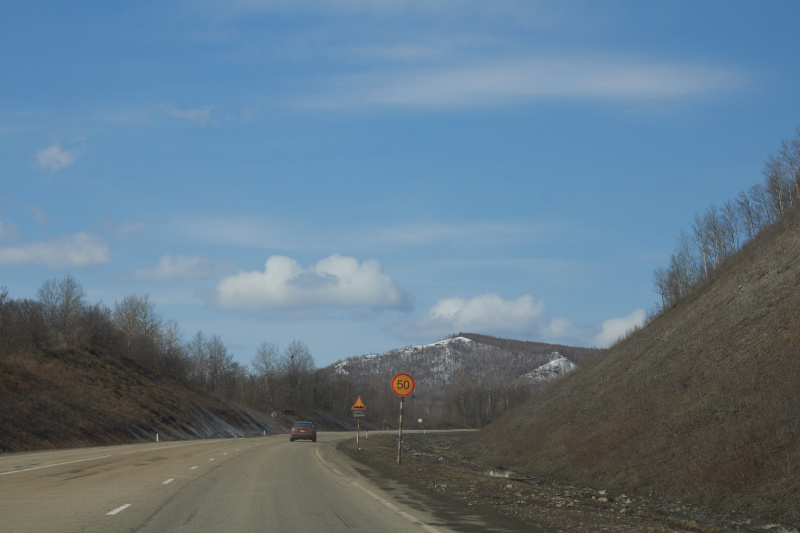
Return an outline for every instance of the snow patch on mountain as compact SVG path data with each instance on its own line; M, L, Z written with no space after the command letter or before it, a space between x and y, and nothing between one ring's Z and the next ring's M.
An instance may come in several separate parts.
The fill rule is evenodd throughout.
M551 381L575 369L576 365L566 358L557 352L553 352L554 359L547 363L525 374L525 377L534 383L539 383Z
M369 374L405 371L413 369L416 381L442 385L451 383L455 373L462 370L475 373L479 379L494 376L504 379L525 379L533 383L541 383L550 381L576 368L573 363L558 352L538 356L534 359L529 359L517 353L507 351L494 346L481 344L465 337L455 337L429 344L409 347L393 350L381 355L373 354L348 359L334 364L334 371L339 374L348 375L358 378Z

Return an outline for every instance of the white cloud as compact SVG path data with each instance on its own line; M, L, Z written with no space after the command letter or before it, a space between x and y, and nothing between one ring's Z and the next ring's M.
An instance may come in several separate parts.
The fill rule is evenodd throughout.
M141 220L129 222L119 223L112 219L108 218L103 221L102 226L103 231L108 235L112 236L116 240L120 242L135 242L144 238L144 234L148 224L148 220Z
M162 107L168 115L180 118L201 124L204 124L211 119L212 106L205 106L201 108L181 110L170 104L162 104Z
M162 256L157 267L153 269L145 269L139 270L135 273L135 277L140 279L167 280L195 278L207 277L212 275L217 271L211 260L205 257L180 255L174 256L168 254Z
M380 264L373 259L359 263L357 259L334 254L305 269L296 260L283 256L272 256L266 261L264 271L245 272L223 279L217 286L217 302L227 309L288 308L307 308L324 306L337 307L361 307L399 309L407 308L410 304L409 296L388 276L382 272Z
M406 224L381 228L370 228L371 235L364 235L361 239L363 243L363 238L372 238L376 243L390 243L402 245L424 245L439 244L457 241L467 242L474 246L479 244L485 246L514 243L528 242L533 238L537 238L551 229L545 227L528 223L460 222L454 223L430 222L422 224Z
M329 246L342 249L373 250L380 247L417 246L451 246L455 244L474 246L495 246L499 244L517 244L528 243L554 231L554 224L474 222L460 221L449 223L434 221L424 223L355 227L332 226L324 228L305 226L302 222L272 220L257 216L226 215L220 216L206 215L181 217L173 221L173 230L186 238L201 242L290 250Z
M54 173L64 168L72 165L76 160L78 155L78 151L71 151L63 150L57 142L52 145L36 153L37 166L47 169Z
M524 295L514 300L504 300L499 295L491 293L477 296L469 300L454 298L440 300L422 317L418 319L399 323L395 328L395 332L408 337L438 337L457 332L474 332L483 333L512 332L519 333L529 331L533 328L537 329L545 307L544 301L537 302L529 295Z
M5 223L0 219L0 240L9 241L13 241L19 239L19 234L14 224Z
M41 225L45 226L49 225L49 219L46 214L42 211L35 205L29 205L28 209L34 217L37 222Z
M541 329L541 340L556 340L568 338L569 336L573 334L573 326L571 320L561 317L552 320Z
M36 264L57 267L69 266L82 267L106 263L109 259L109 249L107 244L98 237L81 232L74 235L66 236L54 241L30 244L17 247L0 247L0 264L14 265L29 264Z
M331 108L360 107L364 105L419 108L458 108L491 106L546 100L661 101L703 96L742 88L743 80L739 73L712 65L656 62L629 56L589 54L526 58L453 66L442 66L399 72L395 70L341 78L335 82L337 89L299 102L310 107Z
M488 17L512 17L516 20L536 21L541 25L543 18L548 21L553 10L552 2L543 2L531 0L495 0L488 2L480 0L291 0L231 0L224 2L217 2L208 5L213 11L234 17L266 12L311 13L316 15L321 12L340 13L347 15L358 14L367 14L381 16L413 16L454 18L467 13L478 13L484 20Z
M607 347L633 329L644 324L646 316L644 309L639 309L625 317L606 320L603 324L601 333L594 339L595 346L602 347Z

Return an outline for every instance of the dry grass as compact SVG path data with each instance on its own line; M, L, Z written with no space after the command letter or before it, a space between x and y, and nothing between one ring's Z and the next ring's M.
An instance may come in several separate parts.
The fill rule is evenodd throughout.
M501 422L482 432L475 444L497 451L494 457L516 456L513 466L567 481L652 497L664 497L794 525L800 524L800 283L800 211L794 211L778 225L747 245L733 260L684 301L579 370L560 381Z
M142 440L153 440L157 431L161 440L256 434L269 427L266 417L246 411L196 388L189 384L153 374L130 360L120 359L106 354L78 349L65 349L52 352L22 354L0 359L0 453L38 449L113 444ZM221 420L230 425L228 430L223 423L215 427L213 422Z

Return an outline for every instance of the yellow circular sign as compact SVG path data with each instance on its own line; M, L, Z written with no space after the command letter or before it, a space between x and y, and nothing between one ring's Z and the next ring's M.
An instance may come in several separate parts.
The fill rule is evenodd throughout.
M404 397L410 395L413 391L415 387L415 381L408 373L399 373L392 378L391 386L394 393L399 396Z

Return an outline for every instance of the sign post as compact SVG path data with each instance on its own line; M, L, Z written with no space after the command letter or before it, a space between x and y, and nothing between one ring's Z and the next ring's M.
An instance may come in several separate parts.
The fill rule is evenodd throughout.
M414 379L408 373L399 373L392 378L391 386L394 393L400 397L400 411L398 437L398 450L397 463L401 465L402 422L403 414L403 406L404 398L412 393L415 387Z
M358 398L351 408L353 416L357 418L357 447L360 451L360 444L359 440L360 436L360 418L365 416L366 408L364 403L360 396Z

